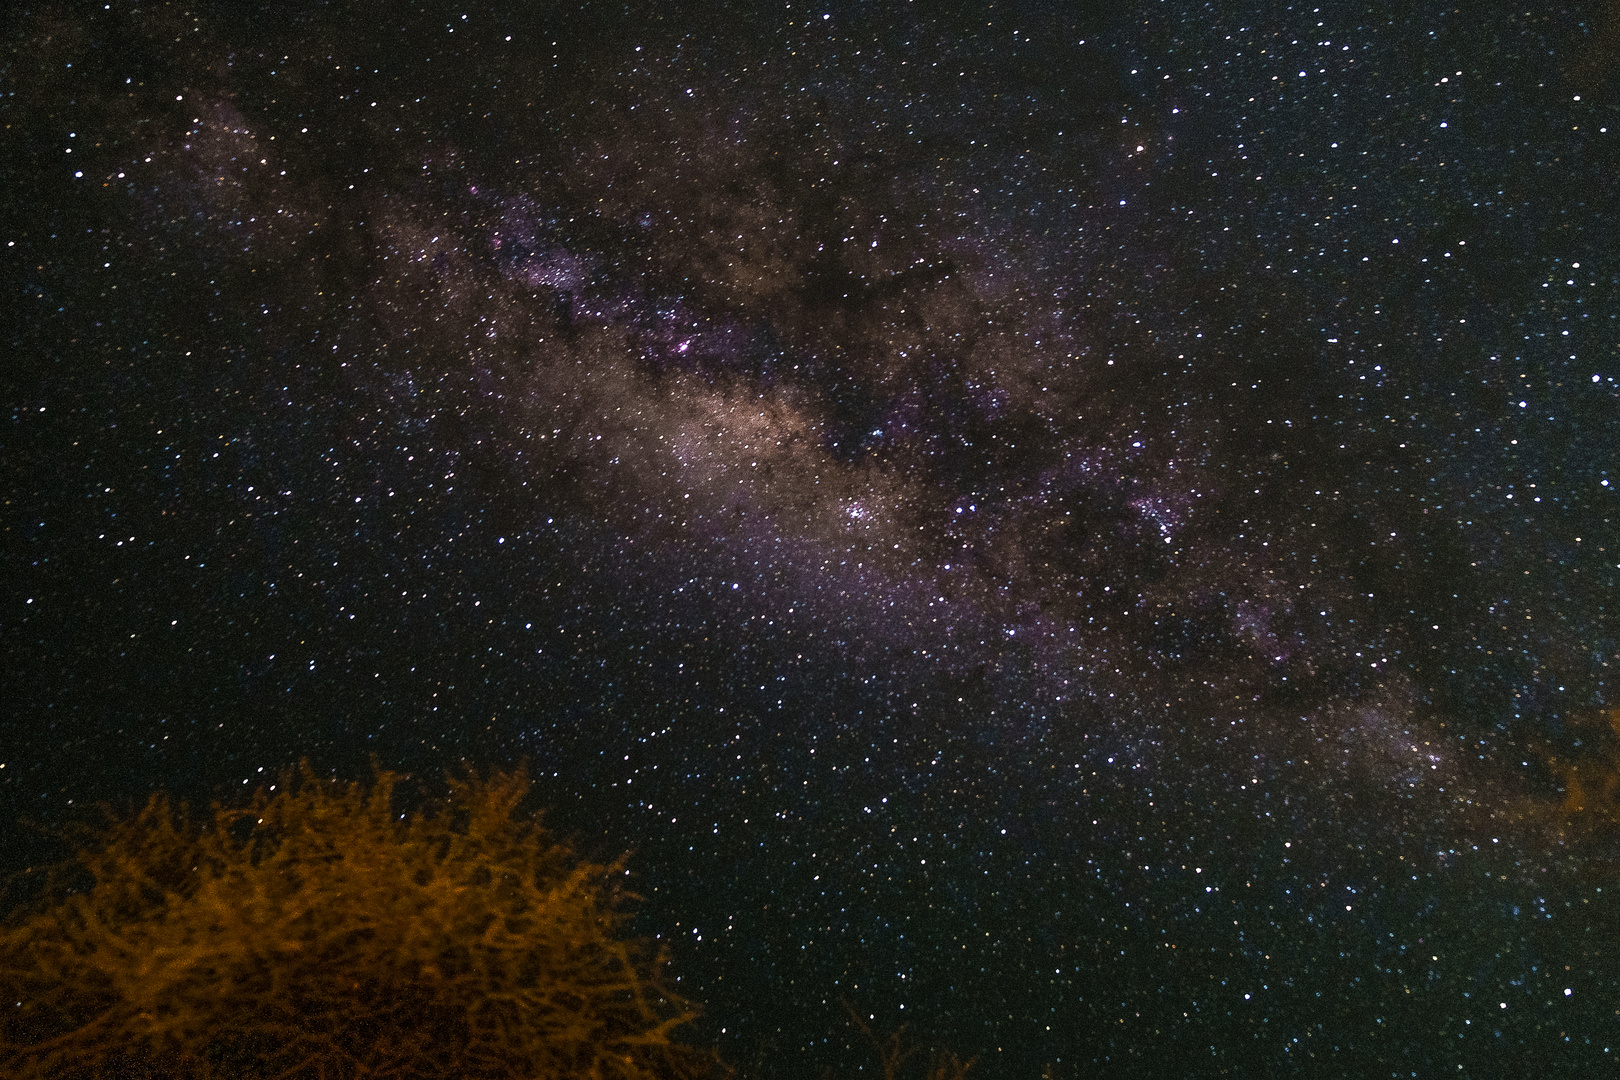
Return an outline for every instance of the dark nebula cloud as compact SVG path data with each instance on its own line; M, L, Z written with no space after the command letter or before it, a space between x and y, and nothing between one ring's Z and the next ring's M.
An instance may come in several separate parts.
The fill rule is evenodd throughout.
M530 762L556 825L601 853L634 848L646 931L669 942L688 993L709 1004L700 1038L758 1074L873 1067L841 1004L979 1060L985 1076L1186 1075L1521 1075L1532 1061L1571 1076L1613 1066L1616 1015L1614 615L1617 285L1612 22L1580 11L1408 6L915 6L173 5L37 6L10 18L0 97L11 421L6 437L4 814L48 826L161 787L206 799L306 757L340 773ZM25 829L7 859L15 867L54 850Z

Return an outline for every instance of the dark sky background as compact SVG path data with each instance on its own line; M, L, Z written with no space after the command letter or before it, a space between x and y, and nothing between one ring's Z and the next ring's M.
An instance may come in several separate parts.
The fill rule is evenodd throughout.
M1033 4L113 3L11 6L0 69L0 276L4 283L0 792L6 870L54 855L48 830L159 790L226 799L297 761L360 778L370 758L425 778L528 761L551 824L593 855L633 850L645 932L668 942L681 986L709 1010L693 1033L753 1076L852 1075L873 1061L843 1007L978 1061L975 1077L1606 1076L1620 1052L1616 663L1620 430L1620 19L1612 5L1192 3Z

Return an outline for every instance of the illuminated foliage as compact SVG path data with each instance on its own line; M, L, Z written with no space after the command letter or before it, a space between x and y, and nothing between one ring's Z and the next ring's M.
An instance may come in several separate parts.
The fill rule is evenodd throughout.
M77 856L94 887L51 899L0 929L0 1074L12 1078L213 1077L302 1079L591 1077L602 1080L670 1080L707 1074L713 1058L673 1042L672 1034L696 1009L661 983L662 956L624 937L624 867L582 861L518 808L529 785L522 773L454 780L449 798L425 811L403 816L392 808L397 776L381 771L370 785L322 781L306 765L281 783L257 790L247 808L214 807L196 820L158 796L131 818L113 824Z

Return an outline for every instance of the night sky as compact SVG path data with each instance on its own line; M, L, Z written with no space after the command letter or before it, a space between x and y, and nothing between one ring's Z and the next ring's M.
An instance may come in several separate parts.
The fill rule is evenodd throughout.
M935 3L110 3L14 6L0 21L0 276L3 280L0 809L5 871L54 856L52 830L159 790L229 799L303 758L339 776L529 765L550 824L594 857L631 850L643 932L667 942L680 987L708 1010L690 1034L756 1078L872 1074L874 1057L844 1010L969 1058L980 1078L1609 1075L1620 1052L1620 627L1613 593L1620 576L1620 15L1611 4Z

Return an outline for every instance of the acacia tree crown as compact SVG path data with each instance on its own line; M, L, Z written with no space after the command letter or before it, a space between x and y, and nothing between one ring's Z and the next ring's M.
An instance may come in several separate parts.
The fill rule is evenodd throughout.
M607 865L583 860L519 808L530 786L523 772L453 778L449 798L403 817L393 809L397 774L379 770L369 784L323 780L306 764L234 809L217 803L198 817L156 795L134 816L114 822L76 857L95 885L42 903L0 929L0 994L18 1006L0 1012L0 1074L21 1078L113 1076L316 1078L495 1078L587 1076L604 1080L688 1080L713 1068L713 1057L674 1042L673 1031L696 1016L696 1007L663 985L664 954L623 936L628 901L623 860Z

